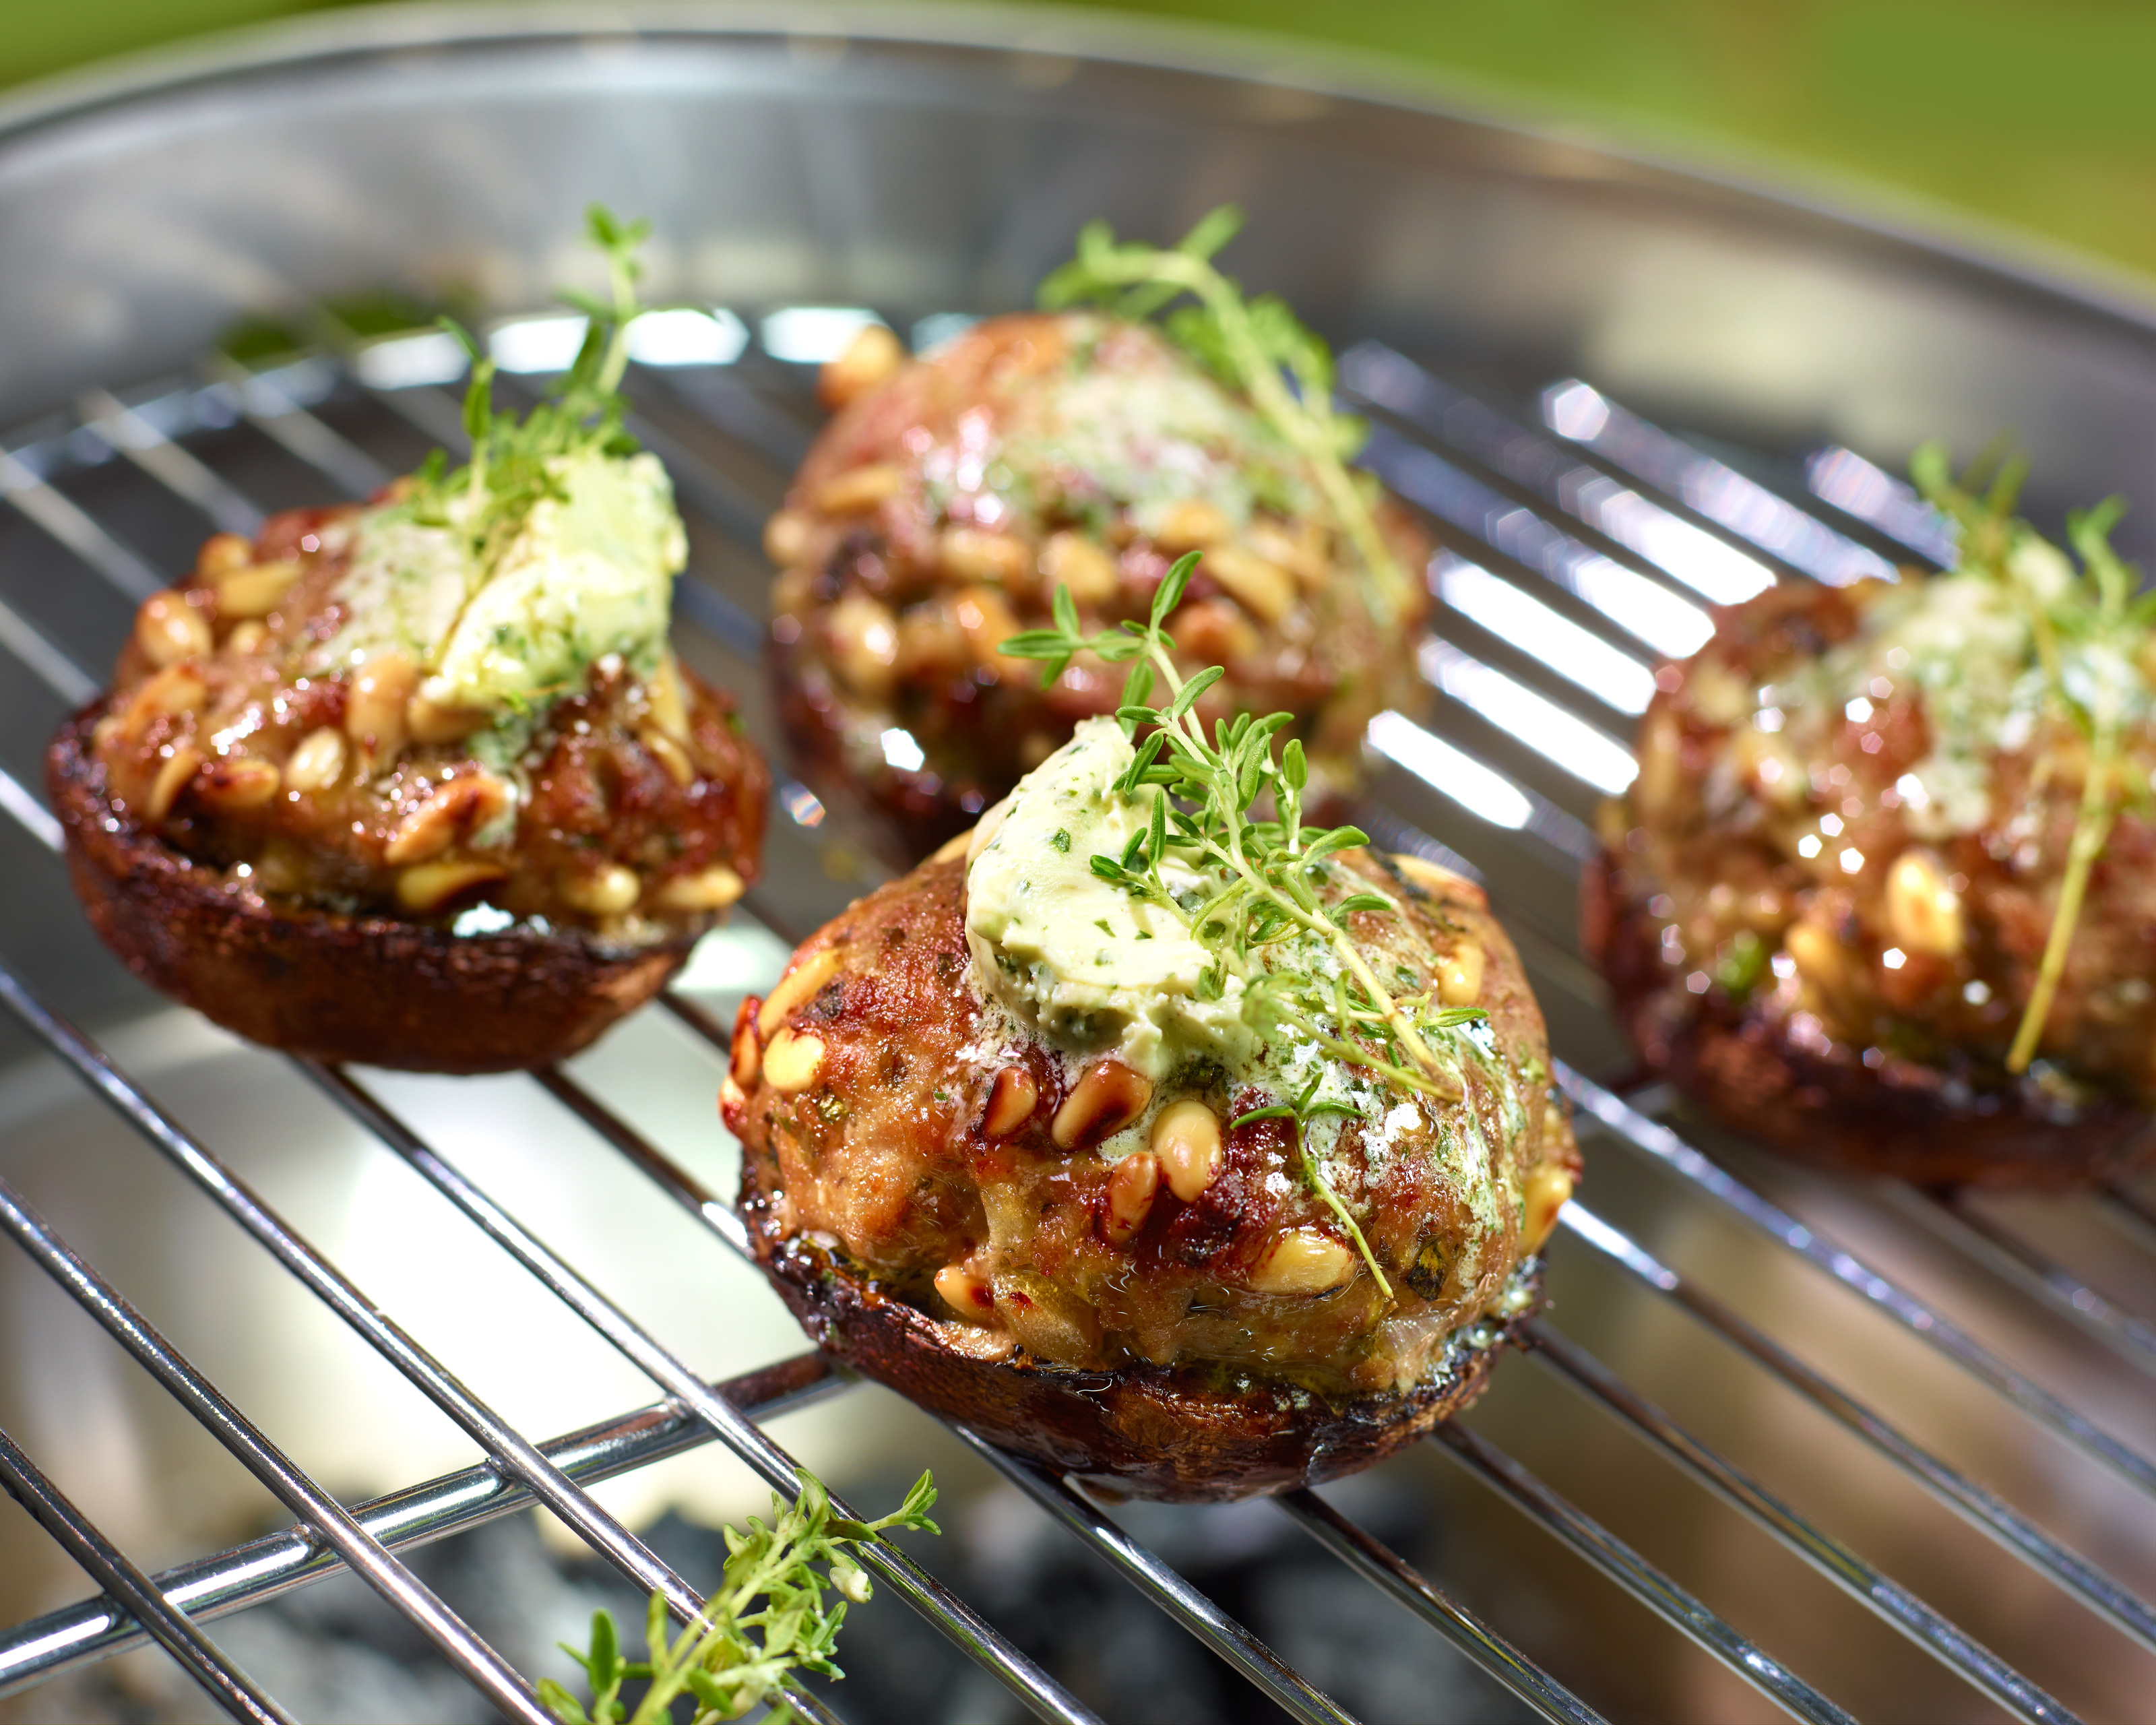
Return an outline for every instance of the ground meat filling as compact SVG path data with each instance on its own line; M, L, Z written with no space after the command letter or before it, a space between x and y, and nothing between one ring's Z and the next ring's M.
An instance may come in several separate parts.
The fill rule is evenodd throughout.
M783 714L803 749L825 774L868 790L923 850L966 825L1064 742L1078 720L1115 709L1123 672L1082 655L1045 692L1035 668L995 650L1012 634L1046 624L1055 588L1068 588L1089 630L1146 615L1154 588L1178 555L1200 549L1207 557L1169 627L1188 668L1226 667L1204 711L1292 713L1321 793L1357 783L1363 732L1376 713L1425 700L1414 655L1428 602L1419 578L1430 546L1403 509L1381 501L1377 520L1411 589L1414 615L1375 615L1369 580L1300 462L1245 403L1152 329L1085 312L993 318L909 364L890 343L875 374L849 383L850 402L814 445L766 538L781 569L772 606Z
M491 713L434 708L420 692L416 668L393 655L325 666L322 649L349 621L341 593L358 510L296 511L272 518L255 542L221 535L206 544L192 576L144 603L93 741L110 805L181 853L275 902L347 913L382 911L418 921L453 921L483 905L488 932L518 921L637 943L677 935L732 903L755 875L768 775L742 734L729 700L680 668L669 651L648 676L610 655L589 665L582 685L535 706Z
M1036 1359L1072 1367L1171 1366L1228 1381L1271 1380L1337 1397L1408 1389L1443 1366L1450 1338L1484 1316L1512 1317L1521 1261L1540 1246L1578 1168L1568 1124L1551 1095L1544 1028L1512 949L1471 884L1423 865L1355 853L1347 867L1407 905L1414 923L1358 912L1354 935L1375 963L1425 968L1419 983L1471 993L1491 1015L1458 1049L1460 1101L1424 1104L1387 1093L1324 1145L1323 1167L1393 1285L1390 1301L1302 1172L1291 1125L1279 1119L1231 1123L1279 1097L1215 1064L1189 1063L1154 1086L1112 1057L1073 1053L1020 1029L974 987L965 931L965 867L958 858L933 862L864 900L805 945L770 998L743 1006L724 1109L751 1164L747 1185L785 1235L809 1235L881 1289L936 1318L948 1347L984 1360Z
M2005 1063L2044 957L2082 793L2088 747L2078 730L2046 709L2028 626L2010 596L1974 574L1836 590L1791 585L1726 614L1712 641L1690 662L1665 668L1641 731L1640 778L1605 814L1611 925L1621 920L1659 947L1620 988L1649 990L1645 1037L1651 1059L1705 1021L1755 1027L1767 1042L1870 1068L1890 1085L1946 1084L1958 1105L1994 1111L2010 1091L2032 1109L2111 1098L2156 1106L2156 834L2144 792L2127 795L2090 879L2060 987L2026 1076L2010 1075ZM2125 783L2146 788L2156 768L2146 696L2120 739ZM1746 1080L1771 1107L1772 1071ZM1589 929L1589 945L1611 949L1613 927Z

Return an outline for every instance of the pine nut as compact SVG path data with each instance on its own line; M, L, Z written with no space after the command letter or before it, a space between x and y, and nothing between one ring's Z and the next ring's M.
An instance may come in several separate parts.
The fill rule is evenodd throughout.
M1122 1062L1110 1057L1096 1062L1083 1073L1058 1110L1051 1126L1051 1138L1058 1147L1067 1150L1091 1147L1139 1117L1150 1101L1152 1082Z
M415 914L427 914L439 910L474 886L506 878L509 871L502 865L471 860L453 860L426 862L403 870L397 880L396 896L401 908Z
M720 1092L720 1099L721 1118L726 1119L737 1110L745 1106L747 1100L746 1092L729 1071L722 1079Z
M1151 1149L1159 1161L1170 1189L1179 1200L1191 1204L1203 1195L1218 1176L1224 1159L1220 1122L1210 1107L1200 1101L1186 1098L1168 1106L1155 1120L1151 1136Z
M771 1038L764 1053L763 1076L767 1086L783 1095L796 1094L812 1086L821 1074L826 1047L821 1037L811 1032L798 1032L787 1027Z
M1122 1158L1111 1171L1107 1185L1103 1222L1105 1235L1111 1245L1126 1245L1142 1230L1151 1210L1161 1183L1162 1164L1148 1152L1135 1152Z
M875 701L888 696L895 684L898 642L896 622L889 608L867 594L849 592L832 606L824 620L824 631L834 670L852 691Z
M1640 732L1637 747L1640 771L1632 789L1632 804L1640 819L1650 825L1678 818L1689 792L1681 754L1681 724L1673 711L1663 707L1651 711Z
M663 651L654 675L645 690L648 709L653 723L665 734L678 742L686 742L690 734L685 693L678 663L671 649Z
M1038 1086L1030 1071L1022 1065L1012 1065L1000 1070L993 1082L982 1123L983 1134L990 1139L1001 1139L1017 1131L1032 1117L1039 1100Z
M1171 556L1219 545L1229 536L1229 524L1216 506L1202 499L1186 498L1173 502L1163 514L1158 526L1149 536L1157 549Z
M249 619L236 625L225 639L224 650L235 656L242 657L255 654L270 637L267 627L259 620Z
M642 893L642 883L635 871L617 863L607 862L585 872L565 872L557 886L562 901L584 914L599 917L617 916L631 908Z
M305 793L322 791L336 784L343 774L347 752L346 740L340 732L324 726L305 736L286 762L285 781L288 789Z
M1847 979L1842 947L1830 931L1814 922L1799 922L1784 932L1783 943L1804 979L1829 994L1835 993Z
M244 536L229 533L218 533L207 539L198 552L195 572L201 578L213 582L223 576L249 566L254 562L253 546Z
M762 545L769 561L780 568L789 568L799 562L808 550L811 529L809 521L803 516L789 510L780 510L768 517L763 529Z
M1245 608L1266 624L1276 624L1291 609L1297 597L1295 579L1288 571L1260 558L1240 547L1222 544L1207 552L1199 567Z
M1485 950L1478 941L1464 938L1437 963L1438 991L1440 1001L1447 1006L1462 1006L1474 1004L1481 995L1486 961Z
M817 951L783 975L762 1004L757 1020L759 1032L767 1040L789 1014L817 995L841 968L841 953L836 947L824 947Z
M442 745L459 742L489 722L490 716L484 711L459 707L436 701L424 692L413 694L407 706L405 726L412 739L424 745Z
M645 726L637 732L639 742L658 762L677 787L685 788L693 782L696 776L694 765L679 743L655 726Z
M1897 943L1907 952L1944 957L1958 957L1964 947L1964 919L1959 896L1950 887L1937 860L1926 851L1912 850L1901 853L1889 871L1886 893L1887 919Z
M209 806L223 812L235 812L258 808L270 802L280 789L281 774L273 762L255 758L239 757L212 759L203 771L196 788L196 795Z
M651 894L651 902L659 910L685 914L723 910L740 899L746 887L742 879L733 869L724 865L714 865L696 873L675 876L659 884Z
M1339 1286L1353 1276L1358 1260L1349 1248L1315 1227L1286 1229L1276 1237L1250 1280L1249 1286L1255 1292L1288 1296L1311 1296Z
M162 668L211 651L214 642L210 624L202 613L189 604L185 595L173 588L151 595L139 608L135 627L136 642L152 664Z
M1034 561L1028 546L1011 535L968 526L954 526L945 529L938 541L937 560L941 574L947 579L958 584L993 583L1009 589L1026 584Z
M1561 1164L1544 1163L1536 1168L1528 1177L1524 1188L1521 1245L1522 1252L1528 1254L1539 1250L1552 1232L1562 1207L1568 1200L1574 1185L1571 1171Z
M888 464L874 464L852 469L822 483L813 495L813 505L819 510L836 516L865 513L899 494L904 481L900 468Z
M1051 535L1040 554L1039 566L1044 587L1051 591L1057 586L1068 587L1074 600L1082 607L1098 607L1114 597L1121 583L1117 565L1097 543L1081 533L1067 530Z
M975 586L959 592L952 604L952 614L963 632L976 665L1007 675L1024 670L1025 662L1006 658L999 650L1002 643L1019 632L1017 619L1004 596L993 587Z
M937 1293L962 1320L978 1324L993 1322L995 1307L993 1291L988 1281L954 1264L940 1270L933 1280Z
M1243 539L1254 554L1269 562L1288 570L1306 588L1316 589L1324 585L1329 569L1324 530L1313 521L1304 521L1298 535L1292 536L1278 526L1260 519L1250 523Z
M191 745L182 744L174 747L158 768L144 804L143 815L151 825L161 824L201 768L204 758L201 752Z
M761 1068L761 1050L757 1038L752 996L743 1000L737 1009L730 1051L730 1072L732 1081L744 1091L756 1081Z
M403 750L407 734L406 711L419 674L417 665L400 653L385 653L367 661L353 676L347 696L344 724L345 732L372 763L377 766L393 761Z
M131 734L138 737L159 715L200 711L208 701L208 682L191 666L182 664L169 666L154 674L138 686L127 707L127 726Z
M270 614L300 574L301 567L297 562L286 561L243 567L218 578L215 583L218 615L225 619L260 619Z
M509 788L488 773L477 773L456 778L440 785L393 828L383 850L384 861L393 868L423 862L440 855L463 833L480 827L509 805Z
M827 409L836 412L897 372L906 356L895 333L881 324L865 325L838 357L825 362L819 372L818 397Z

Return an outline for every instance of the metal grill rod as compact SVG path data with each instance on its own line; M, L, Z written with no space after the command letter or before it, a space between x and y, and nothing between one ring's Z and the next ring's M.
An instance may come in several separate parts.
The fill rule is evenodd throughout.
M1632 1595L1791 1714L1823 1725L1855 1725L1845 1712L1753 1645L1688 1591L1508 1455L1460 1421L1445 1421L1431 1433L1431 1440L1489 1486Z
M1969 1522L2069 1591L2152 1651L2156 1651L2156 1609L2038 1527L2025 1516L1930 1452L1831 1380L1810 1368L1697 1284L1661 1263L1625 1235L1574 1199L1559 1214L1562 1225L1643 1283L1666 1295L1799 1394L1859 1436Z
M229 1615L343 1572L346 1565L304 1523L165 1570L152 1579L159 1592L199 1620ZM367 1532L392 1550L426 1544L531 1507L536 1501L521 1482L484 1463L355 1506L352 1516ZM93 1598L25 1622L0 1635L0 1698L139 1645L146 1639L143 1627L110 1598ZM711 1431L686 1408L670 1399L548 1441L539 1446L568 1476L583 1484L611 1478L711 1442ZM824 1357L812 1351L714 1386L752 1418L766 1419L824 1399L850 1383Z
M292 1717L172 1604L145 1574L87 1519L9 1435L0 1430L0 1485L95 1579L102 1583L232 1718L259 1725L296 1725Z
M139 603L167 585L162 576L131 550L121 544L70 499L49 484L20 455L0 449L0 495L45 532L84 561L125 595Z
M1279 1495L1274 1501L1322 1547L1421 1618L1436 1626L1456 1648L1547 1718L1574 1725L1590 1725L1602 1717L1472 1614L1430 1582L1416 1569L1311 1489L1301 1488Z
M2041 1386L1897 1283L1713 1163L1668 1127L1642 1115L1613 1093L1559 1061L1553 1060L1553 1076L1573 1101L1618 1141L1661 1163L1761 1232L1808 1260L1901 1324L1917 1337L2012 1403L2030 1418L2094 1456L2144 1492L2156 1495L2156 1462L2107 1433L2061 1399Z
M100 388L85 391L78 399L78 412L85 424L136 466L207 515L219 531L253 538L264 519L261 511L184 446L171 439L143 413Z
M508 1717L531 1725L554 1725L521 1676L264 1435L4 1182L0 1180L0 1224L44 1269L296 1515L311 1523L354 1570L436 1645L452 1665Z
M2048 1694L1922 1601L1777 1499L1746 1475L1692 1437L1576 1344L1536 1319L1527 1327L1533 1356L1604 1405L1720 1496L1877 1615L2011 1712L2045 1725L2065 1725L2076 1717Z
M770 1485L792 1499L802 1490L801 1470L787 1452L573 1268L458 1171L344 1070L310 1060L295 1062L330 1096L399 1155L465 1215L639 1368L695 1411L732 1451ZM876 1539L858 1548L858 1558L1043 1719L1086 1722L1095 1718L1061 1684L999 1635L973 1608L889 1542ZM843 1517L855 1514L834 1493L832 1507Z
M0 967L0 999L130 1124L261 1244L291 1273L553 1512L643 1589L661 1592L682 1623L694 1620L704 1606L700 1594L459 1381L265 1204L259 1196L122 1074L105 1052L30 994L5 967Z
M1994 1220L1961 1195L1933 1194L1902 1187L1896 1193L1902 1208L1997 1275L2019 1286L2103 1343L2141 1371L2156 1376L2156 1327L2092 1287L2012 1230Z

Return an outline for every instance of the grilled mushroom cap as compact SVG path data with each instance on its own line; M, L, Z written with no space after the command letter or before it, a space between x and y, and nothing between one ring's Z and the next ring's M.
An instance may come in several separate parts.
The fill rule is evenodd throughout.
M850 1365L1009 1448L1140 1496L1230 1499L1332 1477L1380 1460L1471 1402L1538 1297L1539 1245L1578 1168L1568 1123L1548 1098L1542 1024L1514 952L1472 886L1416 864L1413 877L1363 853L1351 865L1392 890L1453 950L1475 944L1494 1054L1468 1077L1469 1097L1409 1127L1405 1111L1383 1147L1343 1132L1329 1165L1368 1178L1353 1194L1396 1294L1390 1305L1291 1168L1292 1141L1279 1120L1232 1124L1255 1097L1230 1074L1178 1070L1156 1088L1118 1064L1012 1037L968 975L962 862L937 860L868 896L804 944L770 998L743 1004L722 1107L744 1147L741 1209L759 1260L810 1334ZM1489 1178L1480 1210L1452 1153L1471 1136Z
M1642 1056L1730 1125L1807 1159L1918 1183L2064 1187L2116 1174L2156 1153L2156 823L2132 806L2121 812L2093 875L2035 1062L2015 1074L2005 1058L2043 957L2079 801L2085 749L2061 721L2010 722L2016 661L2014 598L1953 575L1893 587L1778 588L1722 614L1715 637L1691 660L1665 669L1640 731L1640 777L1604 814L1604 854L1584 881L1584 943L1609 982L1620 1015ZM2145 724L2129 730L2123 752L2145 777L2156 737Z

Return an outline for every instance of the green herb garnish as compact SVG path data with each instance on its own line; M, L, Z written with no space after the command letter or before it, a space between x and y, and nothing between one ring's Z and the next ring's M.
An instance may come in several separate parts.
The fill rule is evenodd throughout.
M585 1673L593 1696L588 1709L559 1683L542 1679L536 1687L542 1704L566 1725L657 1725L673 1719L672 1703L685 1693L693 1699L692 1725L737 1718L759 1703L771 1706L770 1721L793 1721L799 1716L783 1698L789 1679L797 1671L841 1678L832 1654L849 1603L865 1603L872 1594L869 1578L847 1551L895 1527L938 1532L928 1513L938 1496L931 1475L924 1471L897 1512L870 1523L837 1517L821 1481L804 1471L801 1495L791 1507L774 1495L773 1525L752 1517L747 1532L725 1530L729 1554L719 1588L707 1599L703 1615L673 1635L663 1594L654 1593L646 1615L647 1661L624 1659L614 1621L604 1609L594 1614L588 1650L562 1645ZM619 1692L632 1680L650 1684L633 1714L625 1714ZM826 1606L825 1589L839 1594L839 1603Z
M1149 618L1086 637L1067 588L1054 593L1055 628L1027 631L1001 644L1007 655L1045 661L1044 686L1053 684L1080 651L1132 666L1116 716L1137 750L1112 794L1133 800L1151 790L1150 816L1117 855L1093 855L1091 874L1175 918L1213 957L1198 982L1200 997L1219 1001L1238 983L1244 1021L1262 1034L1288 1029L1324 1053L1402 1088L1447 1101L1461 1096L1426 1037L1487 1016L1479 1009L1433 1009L1430 991L1396 997L1380 979L1348 931L1356 913L1401 914L1395 901L1362 883L1328 905L1318 888L1342 883L1335 855L1369 842L1357 828L1306 829L1301 814L1308 770L1300 741L1289 739L1275 762L1271 740L1291 719L1286 713L1219 721L1209 739L1194 708L1224 673L1217 665L1183 677L1165 628L1200 559L1194 552L1174 564L1155 593ZM1305 1178L1347 1228L1388 1299L1392 1290L1359 1228L1305 1150ZM1304 1098L1288 1111L1300 1125L1318 1112L1348 1111ZM1269 797L1276 818L1253 819L1252 805ZM1157 679L1168 691L1165 706L1151 703ZM1175 887L1162 874L1169 862L1178 865Z
M2140 572L2121 560L2108 545L2108 535L2128 506L2119 496L2068 516L2069 540L2084 567L2079 572L2014 511L2028 467L2021 458L1980 459L1957 482L1945 445L1934 441L1912 457L1911 473L1925 499L1955 522L1959 531L1959 567L1989 575L2013 594L2027 614L2046 680L2047 706L2079 732L2088 747L2081 798L2055 912L2036 979L2006 1060L2010 1071L2025 1072L2033 1058L2059 988L2094 863L2107 844L2124 788L2118 755L2128 680L2135 676L2134 656L2156 619L2156 593L2135 599ZM2028 577L2030 562L2039 558L2062 564L2066 579L2056 596L2040 592ZM2085 678L2068 678L2059 651L2061 639L2081 644Z
M1240 210L1225 204L1209 213L1173 249L1116 239L1106 222L1090 222L1079 233L1075 256L1041 283L1037 299L1045 311L1084 302L1098 304L1127 319L1149 318L1187 293L1197 302L1175 308L1163 321L1168 335L1223 382L1245 394L1277 435L1307 461L1338 524L1354 547L1368 575L1378 619L1386 624L1402 614L1412 588L1379 531L1369 501L1373 483L1345 465L1367 438L1367 426L1333 408L1333 361L1325 341L1298 321L1282 300L1268 294L1250 300L1209 261L1243 224Z
M407 505L421 524L452 529L465 536L475 566L490 570L521 531L538 501L567 497L560 470L575 459L593 453L627 456L639 447L622 427L626 408L618 389L628 364L628 327L640 311L634 285L641 271L634 254L651 228L645 219L624 224L596 203L587 210L588 239L607 257L610 295L604 300L566 291L561 297L589 321L579 353L550 395L521 417L495 412L491 397L496 364L461 326L445 317L441 323L465 346L473 364L462 413L471 454L466 465L449 471L443 451L433 450L413 478Z

